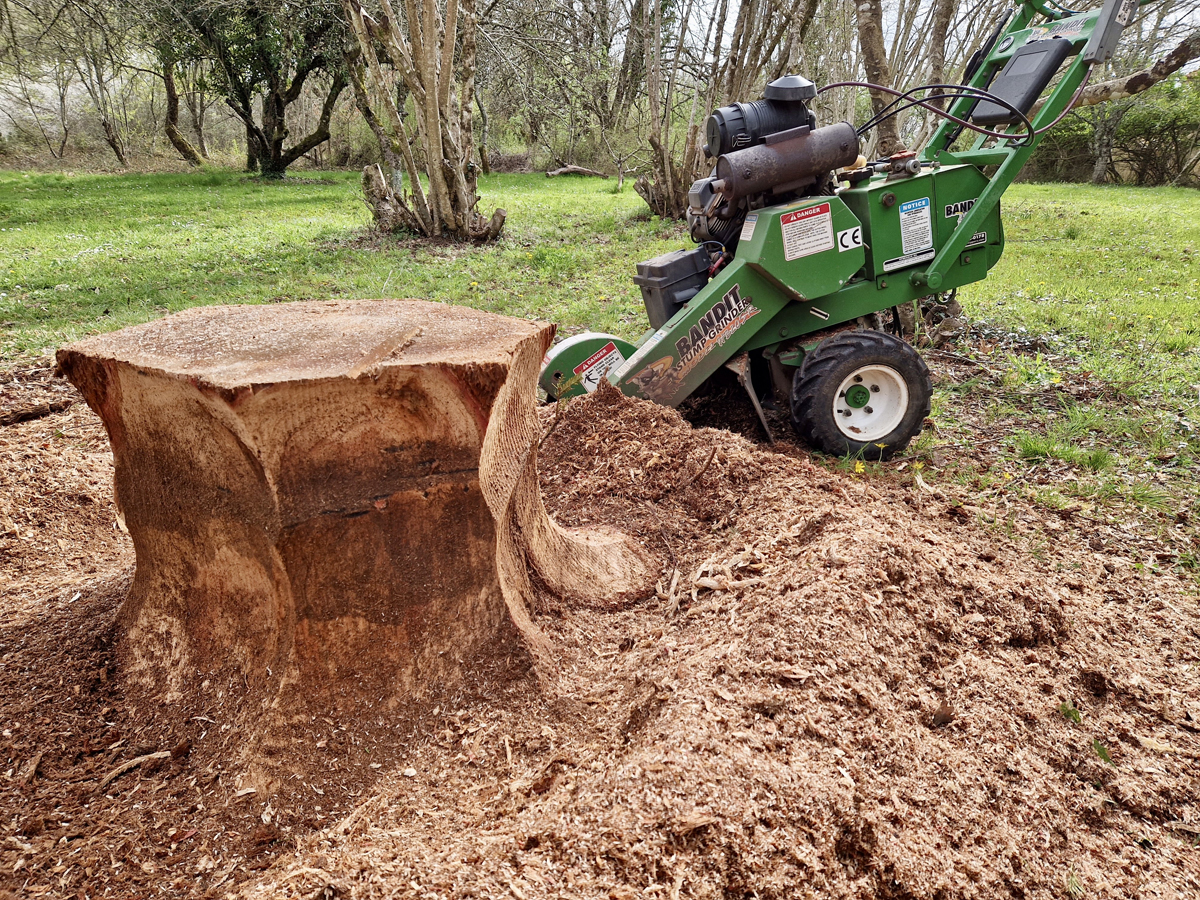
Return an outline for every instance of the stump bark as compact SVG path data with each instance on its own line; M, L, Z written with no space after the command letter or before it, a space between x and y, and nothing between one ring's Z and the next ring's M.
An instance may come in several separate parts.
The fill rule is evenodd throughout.
M554 327L423 301L355 301L193 309L155 322L78 342L59 351L59 364L107 426L114 456L116 502L136 550L136 575L119 620L121 669L128 683L165 703L187 702L204 684L244 684L246 724L263 716L383 710L468 680L487 660L520 658L545 678L553 671L553 650L529 617L532 577L556 592L614 603L650 588L650 555L621 534L564 530L549 519L538 491L535 379Z

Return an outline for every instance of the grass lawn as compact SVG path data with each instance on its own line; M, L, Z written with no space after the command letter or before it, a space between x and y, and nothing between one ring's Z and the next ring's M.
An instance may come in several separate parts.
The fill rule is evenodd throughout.
M46 350L83 335L139 322L194 305L346 297L417 297L454 302L512 315L545 318L570 329L587 327L635 337L645 328L644 311L630 278L634 263L688 242L680 224L652 219L630 187L616 195L611 181L521 175L493 176L481 182L485 211L498 204L509 210L508 228L498 244L481 248L376 239L367 233L369 218L354 172L272 183L229 172L147 176L0 174L0 359ZM1080 348L1096 371L1131 388L1165 389L1200 379L1200 285L1200 193L1182 189L1146 190L1059 185L1017 185L1005 201L1006 255L987 280L961 291L968 313L1010 328L1086 339Z
M236 173L211 171L183 175L127 176L0 173L0 363L10 363L88 334L143 321L198 304L365 297L415 297L461 303L496 312L556 321L568 333L588 328L637 337L647 325L632 278L634 263L689 243L681 224L653 219L629 186L618 195L611 181L522 175L492 176L481 181L485 214L498 204L509 211L503 240L485 247L386 239L370 233L356 173L335 173L268 183ZM934 406L935 429L924 434L916 450L933 460L939 449L968 453L986 431L1002 453L997 462L931 466L981 492L1020 489L1048 506L1119 501L1177 518L1196 508L1200 413L1200 192L1165 188L1147 190L1063 185L1017 185L1005 197L1006 254L985 282L963 288L959 297L975 326L971 340L954 351L976 366L940 383Z
M629 277L635 262L676 247L684 234L676 223L649 220L643 202L629 189L614 195L611 181L520 175L486 177L481 184L485 202L508 209L509 223L502 242L485 247L378 240L367 232L370 219L354 172L273 183L225 172L159 176L26 175L0 172L0 357L39 352L92 332L113 329L200 304L274 302L345 297L412 297L461 303L496 312L547 319L578 328L591 327L632 335L644 329L644 310Z

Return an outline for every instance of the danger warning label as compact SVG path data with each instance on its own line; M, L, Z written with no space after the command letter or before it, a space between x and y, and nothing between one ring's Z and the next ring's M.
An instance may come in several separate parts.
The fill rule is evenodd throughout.
M832 250L835 246L830 203L822 204L782 215L780 219L782 229L785 261L790 261L828 250Z
M579 376L586 391L590 393L596 390L599 385L599 381L626 361L614 342L610 341L573 369L574 373Z

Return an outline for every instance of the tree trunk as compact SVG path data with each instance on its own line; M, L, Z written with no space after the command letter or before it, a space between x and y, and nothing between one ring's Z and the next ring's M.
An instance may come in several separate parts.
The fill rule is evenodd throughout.
M260 143L256 128L250 123L244 123L246 132L246 162L245 171L250 172L257 173L259 166L259 160L262 154Z
M312 132L294 143L291 147L286 147L285 143L290 133L286 126L286 108L296 102L301 95L304 78L298 75L292 81L285 92L273 93L264 99L263 130L268 136L269 146L269 159L260 160L263 177L284 177L286 171L292 164L330 139L330 125L334 108L347 83L345 75L339 70L334 75L326 94L318 121Z
M360 53L347 51L345 57L346 67L356 106L375 138L380 152L382 172L386 183L398 189L400 185L399 174L403 169L403 162L394 138L389 135L371 106L364 79L364 70Z
M119 134L109 119L104 118L101 122L106 141L114 153L119 163L123 167L127 167L128 164L123 145Z
M201 681L229 692L230 727L272 747L278 765L308 751L271 738L292 722L335 716L342 726L459 689L484 669L507 666L553 677L550 643L531 620L532 576L550 591L589 603L618 604L652 589L651 560L633 541L613 532L563 530L548 518L538 488L535 380L554 327L451 306L415 301L357 301L201 308L71 345L59 351L59 363L107 427L114 457L116 503L136 549L136 575L118 621L121 676L136 695L186 711L212 705Z
M936 0L932 13L932 21L929 41L930 83L945 83L946 43L948 31L957 5L956 0ZM939 109L944 108L944 101L937 96L944 92L938 90L930 94L931 104Z
M488 129L488 118L486 110L478 93L476 93L476 102L480 115L481 132L478 147L481 171L485 175L491 175L488 145L489 136Z
M859 0L857 7L857 22L859 39L868 81L886 87L891 87L891 77L884 40L882 0ZM876 129L879 156L886 157L903 150L904 146L899 137L897 120L894 116L883 121ZM890 102L890 98L882 92L870 91L873 111L877 114Z
M186 139L178 128L179 108L179 97L173 71L173 63L163 58L161 62L166 99L166 112L164 130L170 142L181 155L190 165L197 166L202 163L201 155Z
M1093 131L1091 146L1094 161L1090 180L1092 184L1106 184L1112 166L1114 145L1117 131L1124 116L1130 107L1130 102L1126 101L1105 107L1093 116Z
M656 135L652 134L649 138L652 150L652 177L640 176L635 180L634 190L647 204L653 213L662 217L680 219L686 214L688 185L684 185L682 173L669 157L664 147Z
M204 91L200 88L201 80L198 74L198 66L194 62L184 79L185 89L183 96L196 140L195 147L203 159L207 160L209 156L205 131L205 122L206 112L209 102Z
M646 38L644 56L649 62L646 88L649 100L650 129L647 140L651 148L651 175L637 178L634 189L655 214L665 218L683 218L687 208L687 186L678 167L671 158L663 129L664 121L669 114L669 109L664 114L663 106L662 33L661 4L655 4L653 21L648 10L643 4L643 32Z
M1193 60L1200 57L1200 34L1194 34L1184 40L1169 53L1149 68L1120 78L1086 86L1076 104L1077 108L1123 99L1145 91L1157 84Z

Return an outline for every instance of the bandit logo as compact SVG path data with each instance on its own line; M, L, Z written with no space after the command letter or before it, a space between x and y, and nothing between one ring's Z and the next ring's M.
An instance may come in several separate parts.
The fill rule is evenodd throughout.
M1044 40L1056 37L1066 38L1076 36L1082 33L1086 21L1081 15L1071 19L1061 20L1049 25L1033 29L1033 33L1027 42L1028 43L1038 40ZM1123 7L1117 18L1123 26L1127 25L1136 4L1130 0L1126 0ZM1120 19L1124 14L1124 20Z
M723 345L740 327L760 310L752 305L751 299L740 296L740 287L735 284L689 329L688 334L677 339L675 347L678 361L664 372L661 367L663 359L645 368L634 377L651 399L659 399L672 396L678 386L714 347Z
M951 203L945 206L945 218L960 218L974 206L978 198Z
M750 298L741 298L739 285L735 285L689 329L689 333L676 341L676 349L679 359L678 368L690 368L689 364L708 354L713 345L720 345L758 310L751 305Z

